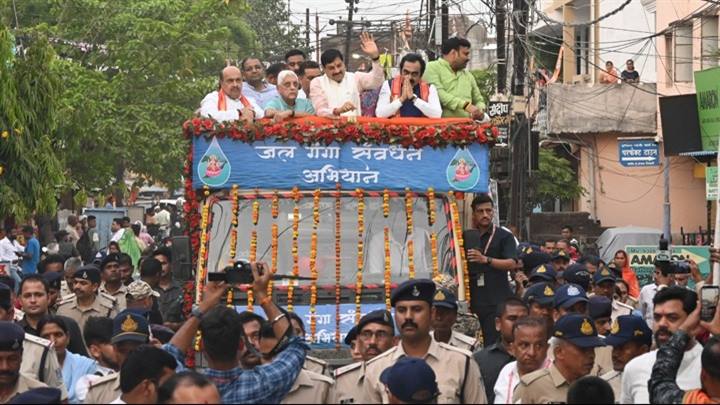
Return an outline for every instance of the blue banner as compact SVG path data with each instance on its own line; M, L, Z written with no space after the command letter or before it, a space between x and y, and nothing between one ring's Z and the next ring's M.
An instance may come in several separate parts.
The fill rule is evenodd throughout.
M335 348L336 315L336 308L335 304L324 304L316 306L316 332L314 348ZM356 325L355 320L355 304L340 304L340 337L341 343L347 335L351 328ZM295 305L293 311L303 319L306 334L305 338L309 343L311 340L311 335L310 326L311 322L310 307L307 305ZM370 312L387 308L384 303L377 303L375 304L361 304L361 313L363 316ZM266 316L261 307L257 304L254 308L254 312L264 317ZM246 306L235 306L236 311L241 312L246 310Z
M416 191L424 191L431 186L437 191L487 192L489 179L489 151L487 145L473 144L466 148L449 146L443 149L424 148L420 149L409 148L393 145L358 145L354 143L308 146L294 142L280 143L272 141L261 141L250 144L229 139L195 137L194 141L193 158L193 187L229 188L236 184L241 188L290 189L296 186L301 189L334 189L338 182L346 191L360 188L367 190L402 190L407 187Z

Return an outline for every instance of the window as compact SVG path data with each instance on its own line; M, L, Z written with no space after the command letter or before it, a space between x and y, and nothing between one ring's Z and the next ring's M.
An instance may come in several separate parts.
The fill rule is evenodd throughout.
M587 74L589 70L590 57L589 52L589 40L590 32L589 27L575 27L575 45L576 67L576 73L578 75Z
M672 86L674 78L673 73L673 37L672 33L665 34L665 57L662 62L664 68L666 72L666 83L668 86Z
M708 16L701 19L701 65L702 69L718 66L718 16Z
M693 70L692 28L692 24L688 24L675 27L675 45L674 49L675 63L674 70L675 80L679 82L692 82Z

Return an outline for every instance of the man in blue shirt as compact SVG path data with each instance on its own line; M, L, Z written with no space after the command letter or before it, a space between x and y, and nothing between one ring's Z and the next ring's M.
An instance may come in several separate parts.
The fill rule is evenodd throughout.
M41 250L39 241L34 236L34 230L32 226L28 225L23 227L23 233L26 243L24 252L22 255L22 270L24 275L37 273L37 266L40 260L40 254Z

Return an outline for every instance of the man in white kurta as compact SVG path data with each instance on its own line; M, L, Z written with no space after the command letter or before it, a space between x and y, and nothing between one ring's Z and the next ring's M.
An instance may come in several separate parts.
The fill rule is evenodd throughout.
M222 70L220 77L220 89L209 94L201 101L200 115L204 117L215 119L217 121L233 121L242 119L248 123L264 117L264 111L253 99L247 98L242 95L242 75L239 69L234 66L228 66Z
M351 73L346 71L346 67L343 60L343 56L338 50L332 49L323 52L321 59L325 74L312 80L310 87L310 97L317 115L326 117L355 116L361 115L361 109L360 92L367 90L374 90L380 88L384 79L384 72L379 63L379 51L371 34L361 33L361 48L372 60L372 69L369 73L361 72Z

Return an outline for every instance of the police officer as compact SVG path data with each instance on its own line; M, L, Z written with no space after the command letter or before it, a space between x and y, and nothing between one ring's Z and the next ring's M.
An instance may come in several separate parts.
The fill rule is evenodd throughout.
M120 256L114 252L106 256L101 263L101 277L103 281L99 288L99 295L109 298L116 303L117 307L116 309L119 313L127 308L126 297L127 291L127 286L123 284L120 271Z
M623 371L627 363L631 360L649 351L652 345L652 331L641 317L630 315L621 315L613 322L610 335L606 338L605 342L612 347L612 358L613 370L606 373L600 376L610 384L613 390L617 402L620 398L622 387L621 383Z
M127 310L117 315L113 320L113 336L111 340L117 356L118 367L120 368L131 351L144 344L149 343L149 326L145 317L135 312ZM122 394L120 384L120 373L113 373L92 382L89 387L85 401L85 403L109 403L115 400Z
M333 403L347 404L360 402L363 394L363 382L365 375L365 368L366 362L392 348L395 344L395 330L392 315L387 310L375 310L362 317L356 327L357 333L357 344L360 348L361 356L361 361L350 364L335 371L335 386L334 390L335 396Z
M631 315L634 309L630 306L614 299L614 295L616 282L616 278L613 272L603 265L594 275L594 290L595 294L607 297L608 299L612 301L612 305L611 320L613 321L618 317L622 315Z
M562 275L566 283L571 283L576 284L582 287L587 292L591 291L592 280L592 276L585 265L580 263L576 263L569 265Z
M60 297L61 283L63 277L62 273L54 272L47 272L42 275L48 285L48 312L52 314L56 313L58 306L58 301Z
M553 313L553 306L555 294L552 283L542 282L533 285L527 289L523 297L524 301L528 307L530 316L544 318L547 326L547 336L551 335L554 322Z
M592 321L588 316L577 314L569 314L562 317L556 322L553 332L554 361L548 369L542 369L523 376L513 396L513 402L541 404L546 403L565 403L570 384L583 376L590 375L595 363L595 348L605 344L597 334Z
M557 273L559 278L562 278L562 274L567 268L569 264L571 259L568 253L563 250L556 250L552 255L551 260L553 266Z
M0 322L0 404L7 403L15 396L35 388L47 387L47 385L28 376L21 373L21 365L23 357L24 339L25 334L22 328L10 321L4 320ZM67 393L63 394L61 400L67 400Z
M117 313L115 303L97 294L101 279L100 271L94 264L82 267L76 271L74 281L74 294L70 296L59 305L57 314L69 317L76 321L81 330L83 330L85 323L89 317L96 316L113 318Z
M545 263L539 265L534 268L530 274L529 279L529 283L532 287L532 285L540 282L545 282L550 283L553 287L557 285L557 274L555 270L551 264Z
M358 334L357 325L354 325L348 332L344 339L345 344L350 347L350 352L352 361L355 362L362 361L362 353L361 346L358 340Z
M306 360L303 367L305 369L319 374L326 375L329 373L329 368L327 362L321 359L306 355ZM297 336L306 337L305 325L300 316L293 312L289 312L289 316L294 332Z
M25 333L23 343L22 360L20 372L50 386L64 390L60 364L51 342L40 337ZM4 284L0 283L0 321L6 321L10 322L14 320L14 309L12 302L11 289Z
M465 335L453 330L453 326L457 320L458 312L458 304L456 296L449 290L441 288L436 290L433 300L432 317L432 336L436 341L446 343L452 346L466 350L472 353L476 350L478 343L476 339Z
M391 295L391 303L395 309L395 322L400 331L401 339L397 346L367 362L364 383L363 403L387 403L388 399L384 384L380 380L380 376L383 371L394 364L401 358L406 356L423 358L439 378L440 393L439 402L450 403L483 403L487 401L479 369L470 352L436 341L430 336L431 310L435 289L434 283L427 279L415 279L403 282Z
M322 404L329 403L334 396L333 390L334 382L331 378L315 372L302 368L286 396L282 399L281 404ZM268 364L272 362L277 354L279 340L276 336L273 330L273 326L268 322L263 322L259 335L259 350L261 354L263 364Z
M554 318L556 320L565 315L570 313L583 314L587 314L587 306L589 301L586 294L585 290L581 287L575 284L563 284L555 290L554 305Z
M410 357L402 357L394 365L384 370L380 376L380 380L387 388L390 404L398 404L402 403L417 404L430 404L437 403L437 399L440 394L435 373L431 367L422 359Z

